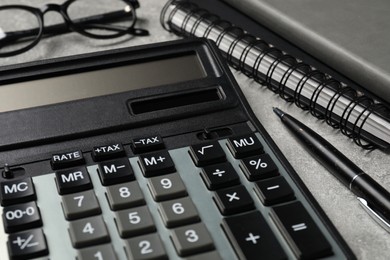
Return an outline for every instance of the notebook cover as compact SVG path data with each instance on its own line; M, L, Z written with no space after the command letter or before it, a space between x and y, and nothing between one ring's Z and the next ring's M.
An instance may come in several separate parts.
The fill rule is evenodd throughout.
M301 48L334 69L356 82L383 101L390 103L390 21L389 17L390 9L390 1L386 0L367 1L363 0L288 0L223 0L230 4Z

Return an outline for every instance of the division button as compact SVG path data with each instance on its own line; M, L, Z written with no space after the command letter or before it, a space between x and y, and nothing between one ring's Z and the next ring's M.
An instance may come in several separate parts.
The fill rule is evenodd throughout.
M169 153L169 152L164 150L164 151L155 152L141 155L139 156L140 162L140 166L145 177L151 177L164 174L171 173L176 171L175 166Z
M248 180L252 181L269 178L274 177L279 175L277 167L268 154L263 154L261 155L255 156L247 158L241 160L240 166L246 176Z
M255 190L264 205L268 206L271 205L292 200L295 198L294 193L292 189L287 182L282 176L276 177L256 182Z
M135 179L134 173L127 158L121 158L123 159L118 159L110 161L99 163L98 171L101 182L104 186L115 184L123 182L131 181Z
M149 181L148 186L155 201L161 201L181 197L186 196L187 192L183 182L178 173L171 174L155 177L150 178Z
M164 143L160 135L156 135L154 136L153 136L138 138L132 140L132 148L134 153L142 153L149 152L157 150L164 149L165 147Z
M48 253L48 249L45 237L41 229L35 229L26 231L12 234L9 235L8 240L8 248L10 257L12 260L27 259L34 258L47 255Z
M58 191L60 195L83 191L92 188L92 183L90 179L89 175L85 167L78 167L80 168L75 168L68 170L57 171L55 174L56 176L56 182Z
M171 238L178 254L178 255L182 256L186 256L214 249L214 245L211 237L206 227L203 223L199 223L190 225L174 229L172 233Z
M227 163L222 163L214 165L204 167L202 172L201 175L208 188L208 189L213 190L234 185L240 183L239 177L237 173L233 167L229 162L225 162Z
M125 151L121 143L115 143L113 144L105 145L101 146L97 146L93 147L92 152L92 157L94 161L100 161L117 158L126 155Z
M140 236L130 239L125 240L125 248L127 255L129 259L146 260L163 260L168 259L167 255L162 242L158 234L154 233L152 234Z
M302 204L298 201L292 203L273 207L272 209L271 216L287 241L297 258L302 259L315 259L325 257L333 254L332 249L330 245L324 236Z
M165 225L165 226L169 228L196 222L200 220L199 215L197 211L195 206L189 197L185 197L183 198L167 201L160 203L159 207L159 211Z
M230 242L237 253L239 259L255 260L260 259L288 259L278 241L263 217L259 211L252 212L235 216L226 218L223 221L222 226Z
M142 192L140 187L138 183L134 181L135 182L129 182L115 185L107 187L107 191L106 195L111 209L113 210L117 210L145 204L145 200Z
M5 207L3 210L3 220L5 231L9 233L29 229L41 226L42 222L38 208L35 202L30 202L21 204Z
M228 141L227 145L229 149L235 158L239 159L253 155L259 154L263 153L263 147L261 143L255 134L247 134L249 135L245 135L229 138Z
M101 216L92 217L78 220L70 222L69 231L70 237L74 248L79 248L95 245L102 243L110 242L110 238L105 224Z
M51 160L51 165L53 170L54 170L71 167L79 165L84 164L85 160L83 156L83 154L81 150L77 150L77 151L66 152L66 153L53 154Z
M212 142L205 143L193 145L190 148L190 154L196 166L200 167L212 164L226 161L226 156L222 148L219 143L220 142L214 141Z
M81 192L62 196L62 206L66 220L72 220L76 219L95 215L101 213L101 210L95 194L91 189L87 191Z
M110 244L103 244L105 245L100 245L79 250L77 260L89 260L93 259L102 260L116 260L118 259L116 255L112 245Z
M254 209L254 202L249 193L244 186L241 185L223 189L216 192L216 196L214 196L214 200L216 203L222 215L227 215L242 212L248 210Z
M121 237L124 238L132 236L142 235L143 234L152 232L156 230L153 220L147 206L138 207L124 210L116 212L116 218L115 218L117 225L118 231Z
M0 184L1 190L1 205L4 206L26 202L31 201L36 199L35 189L34 188L33 183L31 178L25 178L23 179L3 182Z

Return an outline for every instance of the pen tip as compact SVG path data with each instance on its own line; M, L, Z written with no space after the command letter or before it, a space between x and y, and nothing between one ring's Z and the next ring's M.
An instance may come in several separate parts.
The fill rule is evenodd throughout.
M280 118L282 118L284 116L284 112L281 110L275 107L273 107L273 110L276 115Z

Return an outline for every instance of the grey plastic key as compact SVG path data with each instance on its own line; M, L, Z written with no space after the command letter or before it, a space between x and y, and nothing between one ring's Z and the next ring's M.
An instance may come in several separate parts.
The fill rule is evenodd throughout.
M165 249L158 234L154 233L152 234L146 235L126 240L125 241L125 247L127 255L128 255L129 259L146 260L151 260L149 259L158 260L168 259Z
M173 242L178 254L181 256L185 256L214 249L214 245L211 237L207 229L203 223L198 223L191 225L182 227L174 229L171 236Z
M143 206L134 208L131 209L123 210L116 212L116 220L118 231L121 237L127 237L139 235L155 231L156 229L152 218L147 206Z
M62 206L66 220L72 220L102 213L95 194L91 189L87 191L62 196Z
M118 259L113 248L111 244L103 244L105 245L100 245L79 250L78 253L77 260L116 260Z
M167 175L150 178L149 181L148 186L155 201L161 201L181 197L187 195L187 192L183 182L180 177L177 173Z
M174 227L187 224L193 223L199 221L199 217L198 212L193 203L189 197L185 197L178 199L172 200L160 203L159 207L159 211L164 223L166 227Z
M105 224L101 216L96 216L88 218L77 220L70 223L69 227L69 231L72 243L75 248L80 248L84 247L98 244L107 242L111 241Z
M204 259L211 260L222 260L221 256L219 255L217 251L212 251L210 252L209 252L198 254L184 258L182 259L189 260L206 260Z
M144 196L137 182L133 181L134 182L128 182L107 187L107 198L109 203L112 210L117 210L145 204Z

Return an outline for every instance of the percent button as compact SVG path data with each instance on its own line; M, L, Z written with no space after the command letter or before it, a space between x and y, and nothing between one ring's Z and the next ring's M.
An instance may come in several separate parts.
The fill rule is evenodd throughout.
M240 165L240 167L244 173L248 180L252 181L264 179L274 177L279 175L277 167L268 154L264 154L260 155L247 158L242 159Z

